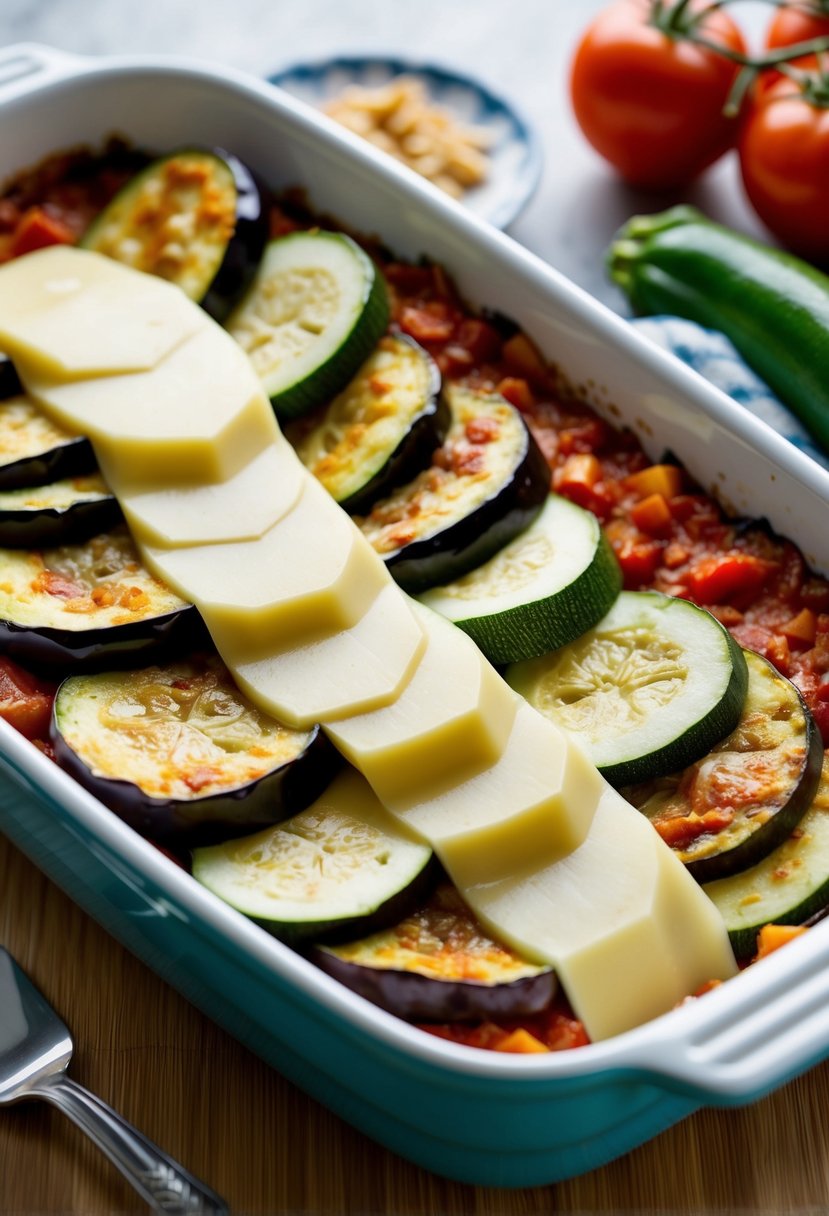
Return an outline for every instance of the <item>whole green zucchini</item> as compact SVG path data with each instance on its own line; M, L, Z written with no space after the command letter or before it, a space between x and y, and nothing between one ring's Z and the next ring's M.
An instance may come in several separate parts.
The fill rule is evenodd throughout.
M627 295L635 311L642 314L666 313L681 316L726 334L745 360L805 425L824 449L829 450L829 277L797 258L712 222L694 208L679 205L659 214L633 217L618 231L606 256L610 275Z

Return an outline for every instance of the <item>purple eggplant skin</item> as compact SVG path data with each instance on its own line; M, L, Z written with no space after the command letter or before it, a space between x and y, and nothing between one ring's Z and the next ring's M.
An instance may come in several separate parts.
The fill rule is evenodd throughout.
M399 486L412 479L429 464L434 451L443 444L451 423L451 411L447 402L440 397L441 376L438 366L426 351L421 354L429 362L431 382L423 409L381 469L362 487L339 504L348 514L360 514L369 512L374 503ZM399 336L410 345L417 346L413 340L404 335Z
M539 513L550 492L551 469L525 423L526 445L523 457L508 481L478 508L462 519L433 535L410 543L383 558L395 582L410 594L417 594L432 587L454 581L487 561L530 525Z
M0 510L0 547L31 549L55 547L66 544L80 543L123 522L120 505L113 494L96 501L80 501L62 509L55 508L8 510Z
M322 946L317 946L312 956L314 962L323 970L374 1004L408 1021L437 1022L473 1021L483 1018L494 1020L540 1013L550 1005L557 991L557 979L554 971L550 970L509 982L491 984L469 981L452 981L434 978L404 970L383 969L346 961Z
M195 606L188 604L179 609L154 617L121 625L74 631L50 627L21 626L6 620L0 620L0 652L41 674L62 677L67 674L131 667L175 654L180 654L210 644L207 630Z
M49 732L56 760L59 765L139 834L161 844L181 848L212 844L259 831L300 811L322 794L343 762L319 726L315 726L310 742L300 755L254 781L229 791L191 800L159 799L148 795L132 782L94 774L62 736L54 708Z
M269 226L270 197L266 187L258 177L234 155L217 147L212 153L227 164L234 178L237 196L235 229L226 249L223 259L205 295L200 302L205 311L219 323L224 320L252 282L270 235Z
M0 356L0 402L19 395L24 391L21 381L12 361L7 357Z
M79 436L67 442L56 446L44 452L22 458L6 465L0 465L0 491L30 488L48 484L55 481L69 479L94 473L97 468L96 458L90 441L86 437Z

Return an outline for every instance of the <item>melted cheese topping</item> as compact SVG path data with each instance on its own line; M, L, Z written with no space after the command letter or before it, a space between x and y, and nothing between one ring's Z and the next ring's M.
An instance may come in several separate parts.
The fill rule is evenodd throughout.
M46 454L53 449L76 441L77 437L45 415L31 399L23 394L0 402L0 466L4 466L25 458Z
M263 714L239 692L221 662L209 660L203 665L174 663L138 671L74 677L62 686L58 711L61 733L72 749L97 776L131 781L151 798L189 800L211 796L251 784L301 754L311 741L312 731L294 732Z
M55 510L65 510L80 502L94 502L111 497L111 493L103 479L98 473L49 483L43 486L7 491L0 491L0 512Z
M362 531L378 553L385 557L413 542L425 539L463 520L496 494L511 477L527 450L526 431L511 406L495 397L484 398L455 389L450 396L453 418L445 443L434 455L431 466L413 480L376 504L367 516L358 521Z
M294 424L286 431L302 462L337 502L342 502L362 489L385 465L409 431L414 422L429 406L434 384L433 365L423 351L400 337L387 336L381 340L376 350L362 366L357 376L325 410L323 421L314 418Z
M0 618L23 626L56 628L77 631L141 621L186 607L186 602L151 575L142 564L138 553L126 528L119 528L79 545L69 545L39 552L0 550Z

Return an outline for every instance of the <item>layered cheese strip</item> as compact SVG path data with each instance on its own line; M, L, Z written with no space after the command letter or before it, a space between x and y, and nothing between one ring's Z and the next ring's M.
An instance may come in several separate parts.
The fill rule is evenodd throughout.
M251 366L227 335L175 288L90 253L55 247L27 256L0 269L0 342L15 362L28 391L55 420L90 437L108 481L121 501L144 559L159 576L198 606L224 660L252 701L296 727L318 721L405 829L431 844L463 895L494 933L557 969L575 1010L593 1039L610 1036L657 1015L707 980L730 976L736 968L727 935L713 906L649 825L603 781L574 744L512 692L464 634L399 591L361 533L302 468L279 430Z

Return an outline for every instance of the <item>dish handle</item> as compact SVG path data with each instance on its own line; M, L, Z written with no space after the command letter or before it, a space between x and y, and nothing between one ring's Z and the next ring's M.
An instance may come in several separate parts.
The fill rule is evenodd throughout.
M656 1074L657 1084L698 1098L707 1105L730 1106L754 1101L829 1056L829 922L816 927L729 982L676 1013L673 1027L643 1049L633 1043L625 1053L623 1067ZM687 1016L686 1031L675 1032L682 1017Z
M0 104L54 81L77 73L79 66L85 61L83 57L58 49L35 43L18 43L0 49Z

